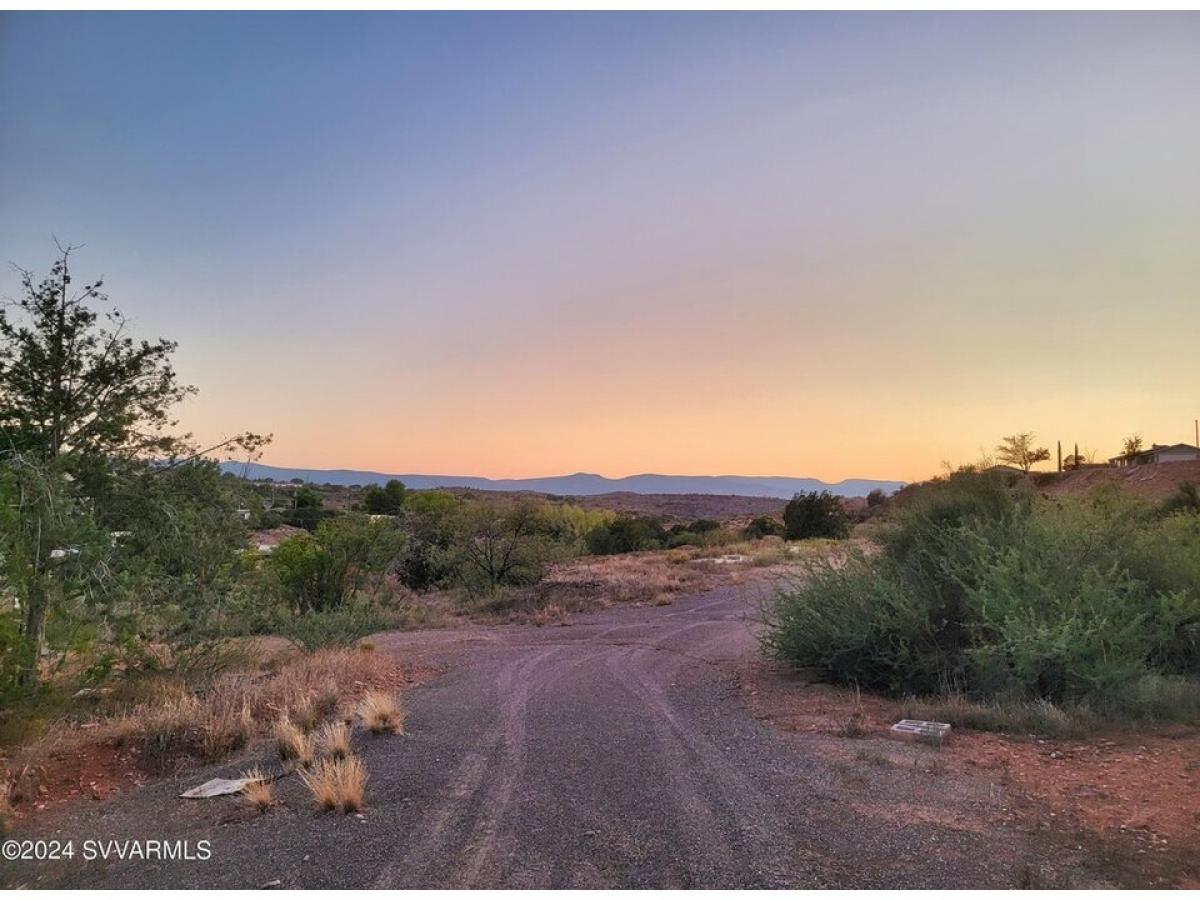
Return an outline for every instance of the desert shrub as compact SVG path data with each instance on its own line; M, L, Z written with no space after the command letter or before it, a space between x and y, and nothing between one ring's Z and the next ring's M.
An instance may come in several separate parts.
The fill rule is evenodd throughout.
M755 540L770 536L783 536L783 526L775 519L769 516L761 516L752 520L745 529L745 535L748 539Z
M610 510L589 510L574 504L564 502L548 503L539 504L538 511L539 527L542 532L573 554L586 552L586 536L594 530L605 526L616 518L616 514Z
M542 579L551 563L567 555L565 549L548 535L537 503L525 500L514 502L478 500L464 503L453 519L453 537L445 558L455 580L471 595L490 594L503 587L535 584Z
M640 551L661 548L667 540L667 533L658 520L650 517L618 515L605 525L594 528L587 534L586 541L588 551L595 555L607 555Z
M1179 485L1174 493L1163 502L1161 509L1162 515L1170 515L1178 513L1200 514L1200 486L1191 482L1184 482Z
M672 531L668 536L666 543L667 548L674 548L684 546L702 546L704 543L704 536L700 534L684 530L682 531Z
M796 494L786 506L784 512L784 537L789 540L799 540L818 537L839 538L848 536L850 529L849 521L840 499L827 491Z
M320 523L313 535L290 538L277 546L269 559L270 568L275 574L285 597L298 613L325 612L338 608L361 591L375 592L382 584L382 578L401 556L407 535L392 521L370 521L362 517L344 517Z
M376 606L365 603L349 602L335 608L296 615L288 611L282 611L264 631L281 635L293 641L308 650L330 647L340 647L349 646L365 636L389 629L395 625L395 618Z
M442 491L406 491L402 519L404 529L408 537L406 547L396 566L396 574L404 585L414 590L423 590L452 580L453 570L449 556L449 549L454 540L456 519L463 502L452 494Z
M817 563L808 579L778 594L766 642L779 657L825 670L839 680L898 695L962 694L972 700L1052 701L1101 709L1136 708L1135 685L1156 685L1156 696L1171 698L1170 678L1200 676L1200 525L1190 517L1157 518L1154 508L1111 492L1057 502L1010 491L1001 479L962 472L910 498L883 532L884 553L876 557L853 556L843 565Z
M766 640L774 655L801 665L818 667L840 681L894 694L939 692L954 673L948 670L946 652L957 639L957 628L941 619L939 606L920 596L905 579L896 577L890 562L878 563L857 554L839 568L823 560L814 561L805 580L779 594Z

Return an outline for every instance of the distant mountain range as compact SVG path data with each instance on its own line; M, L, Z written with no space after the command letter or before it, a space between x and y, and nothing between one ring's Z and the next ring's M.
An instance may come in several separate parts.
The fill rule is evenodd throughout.
M528 479L493 479L471 476L396 474L341 469L327 470L277 467L254 463L227 462L222 464L223 471L256 480L288 481L297 478L317 484L350 485L382 484L391 479L400 479L408 488L419 489L458 487L500 491L527 491L568 496L583 496L621 492L648 494L706 494L768 497L788 499L800 491L827 490L844 497L863 497L876 488L889 493L903 487L904 482L853 478L830 484L813 478L737 476L686 476L646 474L615 478L586 473Z

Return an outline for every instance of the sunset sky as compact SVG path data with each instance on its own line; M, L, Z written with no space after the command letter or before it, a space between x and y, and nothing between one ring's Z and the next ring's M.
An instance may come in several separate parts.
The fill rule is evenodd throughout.
M1108 456L1135 430L1149 442L1191 441L1200 395L1200 15L156 14L0 14L0 259L43 271L54 256L51 235L86 246L75 258L80 278L104 274L109 294L145 335L177 339L180 377L201 389L181 410L183 425L205 438L247 429L275 432L265 463L519 478L586 470L614 476L643 472L919 479L993 447L1000 436L1022 430ZM18 278L4 270L0 294L15 295Z

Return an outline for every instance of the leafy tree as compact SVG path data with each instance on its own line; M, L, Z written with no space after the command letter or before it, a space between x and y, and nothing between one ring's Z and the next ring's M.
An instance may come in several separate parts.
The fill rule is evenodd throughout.
M68 600L84 599L93 602L116 588L111 572L108 536L98 526L76 488L73 477L58 462L41 460L27 454L12 454L0 470L0 554L5 584L15 592L21 612L18 643L9 649L12 654L0 667L11 672L11 677L3 679L25 689L36 685L39 658L45 639L49 609Z
M399 565L399 575L404 584L417 591L449 579L453 573L449 552L455 536L455 527L459 511L463 504L455 495L443 491L408 492L406 497L404 522L409 538L405 554Z
M382 487L372 484L367 488L362 501L362 507L365 512L372 514L397 515L404 509L406 489L404 484L399 480L391 479Z
M887 497L886 493L881 489L877 488L870 491L866 498L868 508L873 508L883 504Z
M784 537L788 540L799 540L818 537L841 538L849 535L850 523L840 499L827 491L798 493L786 506L784 512Z
M556 555L553 541L547 537L539 522L537 504L525 501L507 503L488 501L475 501L466 504L460 509L455 522L455 536L449 553L455 572L470 593L490 593L503 586L535 583L543 577L546 567Z
M1143 448L1143 440L1140 434L1135 433L1124 440L1122 454L1126 456L1131 456L1140 452Z
M323 505L321 495L314 489L305 485L299 488L294 494L292 505L294 509L300 510L321 509Z
M1027 474L1035 463L1051 459L1049 449L1044 447L1034 448L1034 435L1030 433L1021 433L1004 437L996 449L996 458L1002 463L1019 468Z
M9 447L46 461L65 455L78 462L89 457L176 455L184 444L165 430L177 424L170 419L169 408L195 389L179 385L169 360L177 344L165 340L136 342L128 333L128 323L116 308L106 312L103 325L99 314L89 305L106 303L100 279L72 292L68 248L64 248L46 278L37 283L32 273L21 271L22 296L0 311L0 426Z
M114 308L101 315L93 308L107 302L99 280L74 290L69 266L72 247L60 247L60 256L40 282L29 271L21 271L22 295L0 311L0 457L15 505L12 510L17 523L4 534L9 584L22 607L23 685L37 683L37 665L51 604L85 589L63 560L85 558L78 536L93 531L104 511L101 501L114 492L113 480L154 460L160 473L191 462L201 455L184 436L174 436L170 408L194 389L178 384L170 359L177 345L169 341L135 341L123 316ZM252 454L268 439L247 433L208 449L238 446ZM87 577L88 591L97 586L94 576Z
M257 499L241 480L222 474L215 460L199 460L162 471L148 465L128 473L104 501L104 523L114 536L114 552L124 570L139 575L138 598L141 604L168 605L190 614L219 606L238 573L239 552L246 548L248 528L239 510L252 508Z

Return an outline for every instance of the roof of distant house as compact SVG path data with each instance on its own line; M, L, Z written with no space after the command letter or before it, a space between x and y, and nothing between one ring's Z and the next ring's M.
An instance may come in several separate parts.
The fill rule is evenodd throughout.
M1136 451L1120 454L1109 459L1114 460L1133 458L1154 452L1166 450L1176 450L1180 449L1194 451L1200 454L1200 447L1185 443L1170 444L1172 445L1158 444L1154 444L1147 448L1142 448Z

